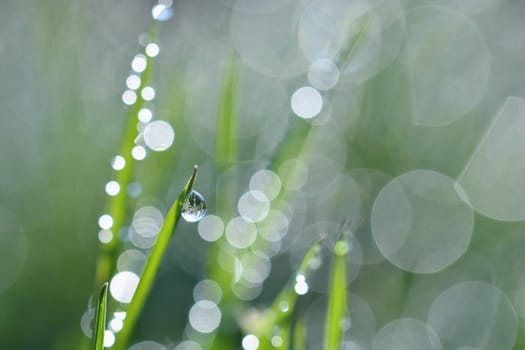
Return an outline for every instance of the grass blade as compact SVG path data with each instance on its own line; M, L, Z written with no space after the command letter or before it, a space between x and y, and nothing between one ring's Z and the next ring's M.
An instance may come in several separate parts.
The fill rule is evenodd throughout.
M240 62L236 54L232 54L231 58L225 65L222 78L217 109L216 125L215 154L215 166L218 174L222 173L231 166L236 163L238 154L238 130L237 126L238 120L238 94L239 72ZM217 261L220 248L221 240L212 246L208 259L210 263L208 269L210 278L218 282L223 288L224 293L223 300L226 304L232 297L231 288L229 288L232 280L232 274L221 269L219 265L215 263ZM231 181L223 186L217 188L215 201L217 210L217 215L224 219L230 216L235 209L235 194L237 185L235 181Z
M294 328L293 337L293 350L306 350L306 321L304 317L300 317L297 321Z
M103 284L99 297L95 318L95 324L93 338L93 350L103 350L104 346L104 336L106 323L107 313L107 308L108 284L107 282Z
M178 222L180 218L182 206L185 199L191 191L197 174L197 166L195 166L192 174L181 193L168 212L166 218L144 268L144 270L132 300L128 308L123 329L118 334L114 349L121 350L125 349L140 314L154 282L155 277L165 252Z
M124 158L126 166L121 170L113 172L114 180L118 182L121 188L127 188L132 180L136 161L132 156L132 149L135 145L135 139L137 135L137 114L144 105L146 101L138 93L136 103L130 107L125 119L124 131L121 142L119 153ZM95 287L108 280L113 271L116 260L116 255L120 246L119 240L114 238L109 242L100 245L100 251L97 263L95 278ZM117 195L108 198L107 207L107 212L113 219L112 232L116 235L125 224L128 205L128 198L127 191L120 191ZM145 54L146 60L146 69L141 74L141 82L139 91L144 87L150 84L153 71L153 58ZM153 24L149 32L150 41L155 42L158 36L159 28L157 24Z
M251 323L243 324L245 332L254 334L259 338L260 344L259 349L274 349L276 347L271 344L271 339L274 335L275 329L279 328L281 329L283 344L277 348L282 349L288 349L289 345L289 336L291 320L298 296L295 287L299 280L306 279L312 269L318 265L317 259L321 248L321 240L311 246L305 255L296 273L283 290L278 295L275 299L271 307L264 311L261 316L255 323Z
M216 123L216 162L218 171L222 171L234 164L237 158L237 128L238 112L237 108L239 72L239 64L237 56L233 55L232 59L227 65L223 74L222 82L220 90L219 102Z
M336 243L334 247L333 265L332 266L327 312L325 324L324 350L333 350L340 349L342 341L344 337L345 327L345 319L347 312L346 268L346 258L349 251L349 246L343 234Z

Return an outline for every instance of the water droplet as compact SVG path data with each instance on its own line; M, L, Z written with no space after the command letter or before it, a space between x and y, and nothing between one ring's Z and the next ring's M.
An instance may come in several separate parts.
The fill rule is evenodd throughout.
M201 194L193 190L184 201L182 208L181 214L184 220L188 222L197 222L201 220L205 216L206 212L206 204Z
M287 312L289 309L289 305L287 301L283 300L279 302L279 308L281 311L282 312Z

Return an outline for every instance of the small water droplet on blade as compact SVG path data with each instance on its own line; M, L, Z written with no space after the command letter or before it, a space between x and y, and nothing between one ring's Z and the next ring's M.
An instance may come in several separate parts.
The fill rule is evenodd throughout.
M206 212L206 204L201 194L193 190L187 197L184 201L181 212L181 215L185 221L190 222L197 222L201 220L205 216Z

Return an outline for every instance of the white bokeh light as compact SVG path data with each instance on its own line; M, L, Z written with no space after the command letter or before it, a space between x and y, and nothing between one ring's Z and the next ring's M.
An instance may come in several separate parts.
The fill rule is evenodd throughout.
M252 334L247 334L242 340L242 346L244 350L257 350L259 346L259 340L256 336Z
M294 288L295 292L299 295L304 295L309 292L309 287L306 281L306 279L304 275L300 274L296 276L296 282Z
M222 290L219 284L212 280L207 279L201 281L196 284L193 290L193 297L196 302L203 300L208 300L218 304L222 297Z
M149 123L151 120L153 116L153 115L152 111L148 108L142 108L138 113L138 119L143 123Z
M124 104L128 105L132 105L136 102L137 98L137 97L136 93L132 90L126 90L122 95L122 100Z
M337 83L339 79L339 71L337 66L332 60L326 59L320 59L311 64L308 71L308 79L311 85L315 88L319 90L329 90L333 88Z
M146 254L139 250L135 249L129 249L120 254L117 260L117 271L129 271L140 275L142 272L147 259Z
M113 219L110 215L106 214L100 216L98 222L99 226L101 229L105 229L107 230L111 228L113 224Z
M428 322L436 331L444 345L445 349L456 349L462 346L484 349L510 350L514 348L518 327L518 319L512 303L502 291L493 285L478 281L464 281L451 286L438 296L430 308L428 315Z
M441 350L443 349L439 338L431 327L427 324L415 319L405 318L392 321L383 327L374 337L371 350L383 350L387 349L392 350Z
M102 229L104 230L99 231L98 236L99 241L102 243L108 243L112 241L113 237L113 235L112 231L106 229Z
M120 186L118 182L114 181L110 181L106 184L105 189L106 193L110 196L116 196L120 191Z
M260 234L262 238L269 242L278 242L287 234L289 226L289 220L287 216L281 212L276 210L270 210L267 217L260 223L258 225L258 229Z
M270 206L268 198L260 191L250 191L243 194L240 198L238 202L238 209L239 213L246 221L253 222L260 222L268 215Z
M147 154L146 150L143 146L139 145L136 146L132 148L132 157L136 160L141 160L145 159Z
M255 242L257 235L257 230L256 226L252 223L247 221L241 217L236 217L229 221L226 227L225 234L228 242L234 247L239 249L246 248L250 246Z
M281 182L279 176L272 171L264 169L254 174L251 178L249 184L250 190L262 192L269 200L273 200L279 195L281 188Z
M114 299L122 303L130 303L132 299L139 282L139 277L135 273L128 271L123 271L118 273L111 279L110 286L110 292Z
M113 169L118 171L123 169L124 168L126 163L125 158L120 155L117 155L112 159L111 164Z
M214 331L219 326L221 319L221 312L217 305L213 302L208 300L201 300L192 306L189 312L189 321L192 327L197 331L201 333L210 333Z
M143 237L149 238L157 236L162 226L164 218L162 212L158 209L152 206L145 206L140 208L135 212L132 223L134 231Z
M109 323L109 326L113 332L117 333L118 332L123 329L123 320L117 318L113 318Z
M224 224L221 218L217 216L213 215L207 215L199 222L198 227L198 232L201 238L206 241L211 242L217 241L223 234L224 230Z
M309 86L305 86L300 88L294 92L291 98L291 107L293 112L298 116L305 119L310 119L314 117L320 113L323 105L323 98L319 92L315 89Z
M147 63L146 57L142 54L137 54L133 59L131 65L132 68L135 72L140 73L144 71L146 69Z
M141 94L142 98L146 101L150 101L154 99L156 95L156 92L154 88L150 86L146 86L141 90Z
M175 136L175 132L169 123L161 120L157 120L147 125L144 131L144 141L149 148L155 151L163 151L169 148L173 144Z
M401 269L417 273L434 273L442 270L456 261L467 251L473 231L473 215L472 210L457 193L457 182L447 176L431 170L414 170L397 177L385 186L379 193L374 202L371 215L371 228L373 237L380 251L386 259Z
M113 332L109 330L105 330L104 333L104 347L107 348L111 347L114 345L115 341L115 336Z
M155 57L159 54L160 50L159 46L155 43L150 43L146 45L145 50L146 55L147 55L150 57Z
M136 90L140 87L141 81L140 77L139 76L135 74L131 74L126 80L126 86L131 90Z

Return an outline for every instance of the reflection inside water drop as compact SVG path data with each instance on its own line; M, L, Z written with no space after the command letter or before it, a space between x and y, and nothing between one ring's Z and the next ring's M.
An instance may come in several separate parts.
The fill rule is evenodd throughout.
M206 205L204 199L201 194L196 191L192 191L184 201L182 208L181 215L186 222L197 222L201 220L206 214Z

